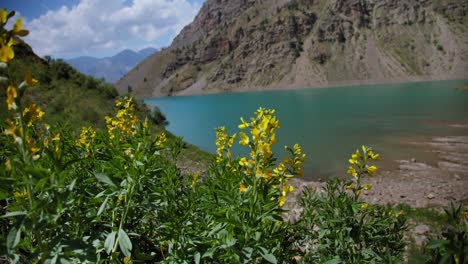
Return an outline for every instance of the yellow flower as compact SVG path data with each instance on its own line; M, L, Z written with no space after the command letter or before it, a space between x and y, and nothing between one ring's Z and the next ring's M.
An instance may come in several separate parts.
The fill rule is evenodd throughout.
M36 85L38 82L39 81L33 78L32 77L31 73L29 69L27 69L25 76L25 83L29 86L31 87Z
M285 202L285 196L280 196L278 199L279 203L279 207L280 207L284 206Z
M357 177L358 175L358 174L355 168L351 166L350 165L347 171L347 174L354 176L352 177Z
M53 139L51 140L56 141L60 141L61 138L60 133L57 133Z
M126 256L125 256L123 260L124 264L129 264L130 262L130 257Z
M20 17L15 23L13 27L13 35L22 36L26 36L29 32L26 30L22 29L22 20Z
M2 45L0 49L0 61L5 63L9 63L14 57L14 52L12 48L10 46L6 45Z
M17 201L21 200L21 198L25 197L29 194L28 193L24 188L22 192L16 191L14 193L14 197Z
M378 160L380 155L379 154L375 154L372 150L369 150L367 153L367 158L369 158L375 161L377 161Z
M243 146L244 146L248 145L250 141L248 136L243 132L240 132L239 135L240 135L240 139L239 144Z
M263 178L267 181L268 181L272 178L271 169L266 169L265 173L263 174Z
M355 195L360 195L361 194L361 190L357 190L355 193L357 194Z
M8 110L15 109L16 109L15 100L16 97L17 99L17 93L16 89L13 85L9 85L7 89L7 104Z
M368 207L369 206L368 203L363 203L365 204L361 205L361 209L362 209L366 210Z
M370 184L366 184L364 187L364 190L370 190L371 189L371 185Z
M156 143L155 143L157 147L163 147L165 143L167 140L166 134L163 131L162 133L156 136Z
M245 166L249 163L247 163L247 159L244 157L242 157L239 161L239 165L241 166Z
M239 187L239 192L243 193L246 192L247 189L245 185L241 183Z
M11 162L9 158L5 163L5 170L7 171L11 171Z
M293 186L287 184L287 181L286 184L283 185L282 190L282 195L285 196L294 190Z
M277 117L274 117L270 119L270 126L273 128L280 128L279 121L275 118Z
M192 188L196 186L194 185L198 184L196 183L200 181L200 177L198 172L194 174L192 178L192 181L190 187Z
M241 124L237 127L240 129L244 129L248 127L249 125L244 119L243 117L239 118L241 119L242 124Z
M276 139L276 134L273 133L270 138L270 144L273 145L277 142Z
M6 24L8 16L8 14L6 10L2 8L1 10L0 8L0 23L3 24L1 25Z
M346 189L351 190L355 189L354 188L352 184L349 185L348 186L347 184Z
M395 215L396 219L397 218L405 214L406 213L402 210L400 210L398 214Z
M23 116L26 117L28 116L29 118L28 123L27 121L27 126L30 127L32 126L34 122L39 121L41 121L45 113L38 107L33 103L28 107L26 107L23 111Z
M367 172L370 177L371 177L376 173L377 167L373 165L368 167L367 168Z

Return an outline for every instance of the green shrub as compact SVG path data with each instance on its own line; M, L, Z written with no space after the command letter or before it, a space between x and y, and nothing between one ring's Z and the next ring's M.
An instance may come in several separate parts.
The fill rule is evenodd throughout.
M398 263L404 250L403 234L406 228L403 212L394 213L391 208L373 205L359 201L359 197L363 189L371 189L370 185L360 185L361 178L366 175L373 176L377 167L367 165L368 161L377 159L378 155L374 154L371 149L363 146L362 154L357 150L350 160L351 165L347 172L354 177L354 181L345 181L337 179L330 179L324 188L324 194L316 193L310 189L306 188L300 201L303 211L301 218L296 227L297 237L297 245L305 252L304 263Z
M462 207L461 204L457 206L452 203L450 209L444 209L448 222L448 226L444 227L441 234L436 237L432 237L425 246L424 251L426 254L426 263L452 263L457 264L466 263L468 260L468 206Z

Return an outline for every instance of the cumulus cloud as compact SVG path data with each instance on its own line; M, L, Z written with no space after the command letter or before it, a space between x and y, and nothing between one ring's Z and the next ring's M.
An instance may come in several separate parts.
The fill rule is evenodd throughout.
M25 27L31 31L30 35L25 39L39 55L52 55L58 57L65 57L75 54L95 54L109 50L119 50L125 48L131 48L136 45L141 47L143 43L149 43L157 41L161 38L170 38L175 36L182 28L193 20L200 7L198 3L192 3L187 0L134 0L130 1L120 0L81 0L78 4L69 8L64 6L56 10L52 10L37 18L30 21L25 21Z

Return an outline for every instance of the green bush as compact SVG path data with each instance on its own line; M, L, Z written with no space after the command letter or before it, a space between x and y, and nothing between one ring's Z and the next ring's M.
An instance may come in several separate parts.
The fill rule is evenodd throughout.
M391 208L373 205L359 201L359 197L363 189L371 189L370 185L360 185L361 178L366 175L371 176L375 173L376 167L367 165L368 161L377 159L378 155L374 154L371 149L363 146L362 154L357 150L350 160L351 165L348 171L354 178L353 182L336 179L329 180L324 188L324 194L316 193L310 189L305 189L300 201L303 211L301 218L296 227L297 237L296 246L304 250L304 263L399 263L405 246L403 239L404 232L406 228L403 212L394 213Z
M441 234L435 237L432 237L422 250L426 253L425 263L446 263L455 264L466 263L468 260L468 206L462 207L461 204L457 206L452 203L450 209L444 209L449 225L443 229Z

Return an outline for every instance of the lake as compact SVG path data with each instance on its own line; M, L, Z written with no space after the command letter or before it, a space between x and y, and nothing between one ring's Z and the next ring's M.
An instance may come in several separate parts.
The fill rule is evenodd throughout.
M434 81L421 82L304 89L297 90L249 92L180 97L170 97L145 99L145 103L151 106L157 105L166 116L170 123L167 129L176 135L182 136L184 140L205 150L214 153L216 149L214 127L225 126L232 133L238 133L237 125L241 123L239 117L247 118L253 116L253 112L261 106L275 109L281 126L277 133L278 142L274 149L282 159L284 145L300 144L307 155L304 167L305 174L309 179L326 178L345 174L349 155L363 144L373 147L376 152L381 154L380 168L392 169L396 160L413 158L431 161L434 155L429 150L413 143L428 141L435 136L468 135L468 91L455 89L463 85L467 81ZM237 147L233 150L238 154L244 154L242 148Z

